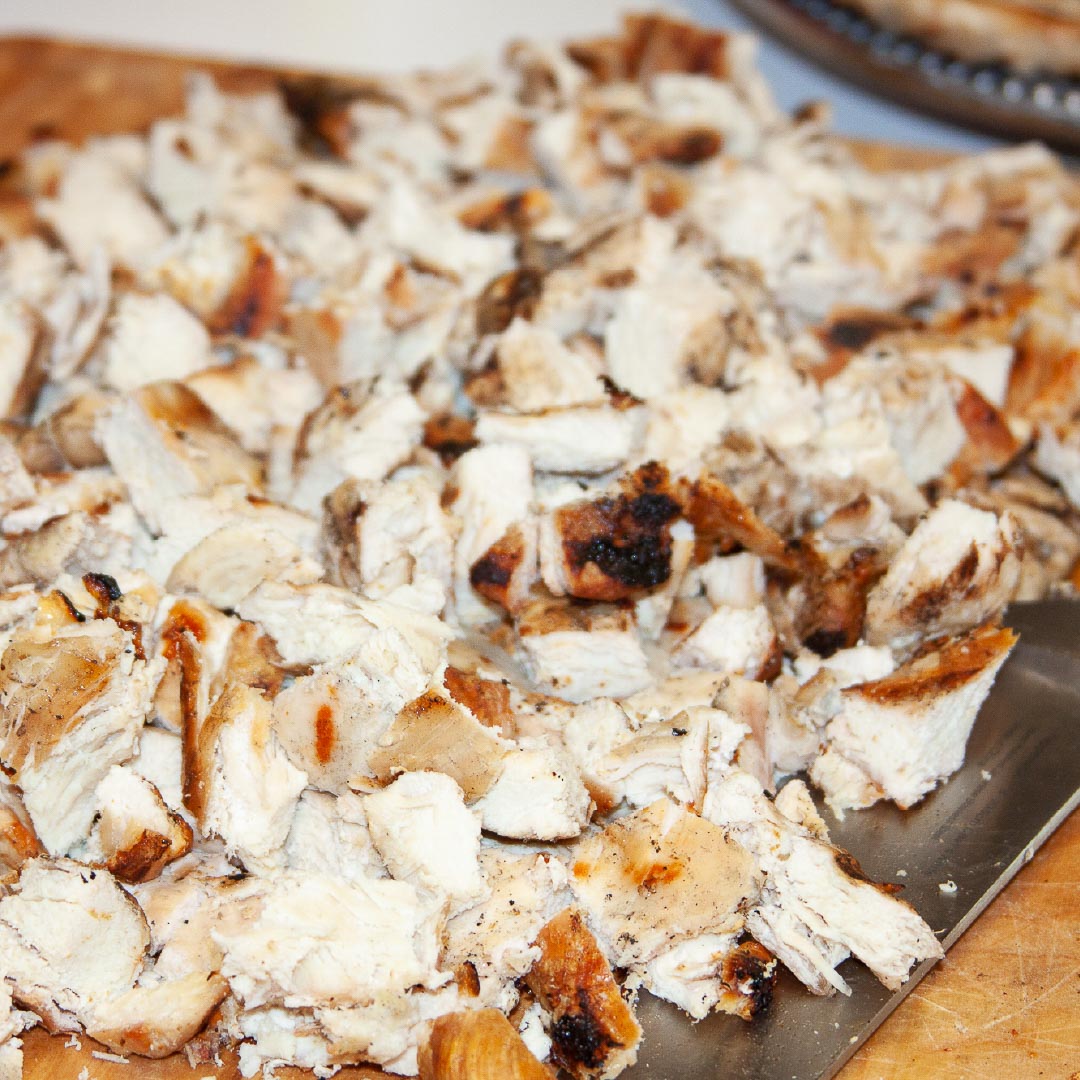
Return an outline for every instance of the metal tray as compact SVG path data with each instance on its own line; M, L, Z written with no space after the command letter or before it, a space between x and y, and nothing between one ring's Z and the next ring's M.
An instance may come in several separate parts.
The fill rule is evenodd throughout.
M868 874L879 880L903 882L904 894L949 948L1080 801L1080 601L1050 601L1016 606L1005 620L1022 635L975 724L963 769L916 807L905 813L890 804L848 814L842 823L825 812L834 841L857 857ZM919 966L903 989L891 994L859 963L849 960L840 969L852 988L852 996L814 997L784 971L769 1013L749 1024L730 1016L714 1015L694 1026L674 1008L644 993L638 1011L646 1033L638 1064L623 1076L637 1080L808 1080L832 1077L933 966L932 961ZM943 893L937 886L950 880L956 883L956 893Z
M966 63L929 48L918 41L879 27L836 0L733 0L736 6L795 50L846 79L907 106L999 136L1040 139L1068 153L1080 153L1080 78L1023 76L999 65Z

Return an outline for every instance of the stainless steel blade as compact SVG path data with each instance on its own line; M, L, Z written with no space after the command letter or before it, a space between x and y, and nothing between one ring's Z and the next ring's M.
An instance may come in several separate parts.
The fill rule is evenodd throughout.
M1015 606L1006 621L1021 632L1021 639L976 722L963 768L950 781L907 813L889 805L849 814L842 823L827 815L834 841L854 854L871 877L905 884L903 896L922 914L948 949L1080 801L1080 601L1054 601ZM890 994L862 965L850 960L840 968L853 990L851 997L814 998L784 972L770 1013L751 1024L717 1014L694 1026L671 1006L643 994L639 1011L646 1033L639 1064L623 1075L634 1080L806 1080L832 1077L933 965L920 965L902 990ZM956 893L942 893L938 884L952 880Z

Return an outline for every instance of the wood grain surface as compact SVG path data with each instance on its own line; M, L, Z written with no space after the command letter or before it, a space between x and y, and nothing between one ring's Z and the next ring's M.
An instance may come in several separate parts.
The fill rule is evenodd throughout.
M977 1080L1080 1080L1080 811L1067 821L842 1072L839 1080L924 1080L941 1077ZM80 139L90 135L143 130L151 120L181 108L184 78L193 69L212 70L230 90L252 90L272 86L279 73L262 67L19 37L0 41L0 160L9 158L34 138L49 135ZM26 1037L26 1080L77 1080L84 1067L90 1080L200 1080L203 1076L234 1080L239 1074L233 1057L221 1067L191 1069L183 1056L158 1062L134 1058L128 1066L93 1058L94 1043L84 1037L80 1051L37 1030ZM918 151L873 147L862 149L873 168L911 167L941 160ZM380 1075L370 1069L347 1069L341 1075L353 1079ZM276 1075L291 1079L311 1075L290 1069Z

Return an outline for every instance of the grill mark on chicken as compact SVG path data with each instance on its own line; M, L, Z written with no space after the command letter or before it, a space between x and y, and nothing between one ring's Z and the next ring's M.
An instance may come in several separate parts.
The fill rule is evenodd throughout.
M895 895L903 890L903 885L898 883L882 883L875 880L865 873L857 859L847 851L837 848L834 852L834 860L839 869L851 879L871 885L887 895Z
M949 472L961 479L971 473L995 473L1005 468L1021 449L1021 445L1010 429L1003 413L999 410L972 386L965 382L956 398L956 413L968 436L968 442Z
M864 547L853 552L844 568L835 573L819 568L817 573L808 573L804 579L808 598L796 618L796 629L804 645L823 657L829 657L839 650L855 646L862 636L869 590L885 571L884 561L877 549Z
M444 467L449 467L462 455L478 445L475 435L475 423L467 418L452 414L430 417L424 424L423 445L438 454Z
M155 876L172 844L170 838L156 832L143 831L135 842L112 856L106 863L107 868L114 876L128 884L135 884L146 881Z
M350 124L348 112L350 104L365 94L360 86L343 86L339 80L316 76L303 78L282 78L278 83L286 109L298 121L300 146L314 156L344 158L347 152ZM368 92L374 94L377 89L373 83Z
M284 283L280 279L272 257L253 237L246 240L247 264L220 306L207 320L208 329L215 335L233 335L244 338L258 338L274 327L279 319L286 292Z
M766 1012L770 1007L779 970L779 965L771 953L757 942L751 940L742 943L725 955L721 967L720 978L726 989L720 1006L726 1011L733 1012L745 1020L750 1020Z
M932 584L918 592L911 602L904 606L901 612L902 617L917 622L933 623L946 607L967 593L976 577L979 567L979 552L976 544L972 543L966 553L957 563L944 580L936 584ZM998 553L997 559L999 566L1004 553Z
M543 282L543 275L530 266L522 266L496 277L485 288L477 300L476 317L476 328L479 335L500 333L508 327L515 317L530 319L539 300Z
M526 556L526 541L520 526L515 524L472 565L469 576L470 584L484 598L507 609L511 606L509 596L513 575L522 564Z
M448 666L444 676L444 686L454 700L464 706L486 726L512 731L514 722L509 686L504 683L471 674L453 666Z
M143 627L140 622L124 617L120 611L119 604L123 594L115 579L109 575L97 573L86 573L82 579L84 586L97 602L97 606L94 617L98 619L112 618L120 628L131 633L136 657L141 660L146 660L143 639Z
M716 477L706 474L693 483L685 510L686 517L694 527L700 561L707 559L715 546L722 552L729 552L740 546L759 556L771 567L789 572L799 570L799 560L796 554L790 551L779 533L764 523L752 508L740 500L730 488Z
M562 544L567 571L569 594L578 598L611 602L627 599L640 592L663 584L670 575L672 546L669 526L681 513L681 505L665 489L668 484L667 470L654 462L644 466L629 478L621 495L559 508L554 516Z
M1018 636L1010 629L984 626L968 634L948 640L928 643L916 657L891 675L881 679L863 683L844 691L848 694L856 693L875 703L890 704L947 694L980 675L987 665L1015 644Z
M575 1080L586 1080L605 1075L617 1064L620 1068L633 1063L641 1030L620 992L609 965L578 909L570 908L558 913L538 934L536 943L542 954L524 980L552 1017L551 1035L553 1056Z
M517 192L496 194L468 206L457 216L462 224L471 229L481 232L521 232L529 229L552 211L554 203L549 192L541 188L528 188Z
M332 756L336 738L336 731L334 721L333 711L329 705L323 704L317 709L315 723L315 752L317 761L322 765L327 765Z

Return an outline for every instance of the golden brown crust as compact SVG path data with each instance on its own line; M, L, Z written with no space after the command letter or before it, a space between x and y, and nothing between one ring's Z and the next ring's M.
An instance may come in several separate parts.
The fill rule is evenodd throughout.
M908 702L915 703L949 693L979 677L988 666L1009 652L1018 639L1011 629L987 625L942 642L931 642L914 658L884 678L860 684L842 692L881 705L896 705Z
M287 293L287 285L278 272L273 256L252 236L245 239L245 265L217 310L208 317L207 326L212 334L257 339L277 325Z
M552 1019L551 1034L553 1055L562 1067L578 1080L592 1080L613 1074L634 1061L636 1047L641 1037L641 1028L620 992L609 965L579 910L570 908L559 913L539 933L535 942L542 953L525 979L527 984Z
M494 735L453 701L436 692L429 692L404 707L369 758L369 767L381 782L389 782L398 772L427 769L445 773L458 782L468 801L478 798L488 791L499 775L503 753Z
M693 485L686 509L686 517L694 527L698 546L698 557L703 561L711 555L714 547L725 553L740 546L762 558L768 565L791 571L798 567L799 559L790 552L780 534L763 522L752 508L740 500L730 488L716 477L704 473Z
M454 666L448 666L444 676L444 685L453 700L466 707L483 725L513 732L515 719L511 704L510 689L506 682L484 678L464 671Z
M420 1080L554 1080L554 1073L535 1058L504 1015L495 1008L455 1013L440 1017L434 1023L427 1041L419 1050L418 1063Z
M523 530L519 524L514 524L470 567L469 580L474 590L489 601L512 612L520 605L519 595L522 590L514 588L514 578L524 570L528 547Z

